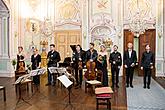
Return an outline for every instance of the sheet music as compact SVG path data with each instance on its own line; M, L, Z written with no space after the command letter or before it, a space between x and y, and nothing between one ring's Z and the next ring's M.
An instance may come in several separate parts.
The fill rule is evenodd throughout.
M56 79L60 80L63 85L67 88L74 83L72 82L68 79L66 75L63 75L59 77Z
M58 67L50 67L47 69L51 72L49 73L58 73L58 70L57 72Z
M45 68L40 68L42 69L38 69L30 71L30 76L42 75L43 74L47 71L46 70Z
M30 74L25 74L27 75L23 75L18 78L15 82L14 84L16 84L20 83L24 81L30 77Z
M91 80L89 81L85 81L88 83L93 85L97 84L101 84L101 82L96 80Z

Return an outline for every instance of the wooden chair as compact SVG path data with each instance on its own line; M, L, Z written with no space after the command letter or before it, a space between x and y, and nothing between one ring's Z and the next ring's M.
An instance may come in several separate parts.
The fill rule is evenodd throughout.
M17 91L17 89L19 89L19 93L23 85L25 85L26 86L26 90L29 91L29 83L31 85L31 92L33 93L33 81L31 79L27 79L19 84L16 84L16 91ZM20 93L19 94L20 94Z
M16 70L15 73L15 80L16 80L21 76L27 74L27 71L23 70L23 71Z
M86 94L88 89L92 95L93 92L94 93L93 87L96 88L94 87L98 87L102 86L103 76L103 74L101 70L99 70L96 72L96 76L95 80L89 80L85 81L85 92Z
M6 90L4 86L0 86L0 91L3 90L3 93L4 101L6 101Z

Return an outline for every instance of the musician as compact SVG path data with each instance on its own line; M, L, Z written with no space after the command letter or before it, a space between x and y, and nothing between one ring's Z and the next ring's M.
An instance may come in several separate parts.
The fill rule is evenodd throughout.
M57 67L57 62L59 62L61 60L59 52L58 53L55 49L55 45L53 44L51 44L50 47L50 51L48 53L47 57L48 61L47 66L50 67ZM45 85L47 86L51 85L51 82L54 87L55 83L55 80L52 79L52 76L49 70L48 71L48 83Z
M123 57L124 62L124 66L126 70L126 87L129 87L129 83L131 88L133 88L133 83L132 85L134 70L137 60L137 57L136 52L137 51L133 50L133 44L132 43L128 43L127 46L128 46L128 50L124 52L124 59Z
M113 46L114 51L110 54L109 63L111 63L111 67L112 77L112 88L114 88L115 81L116 83L116 87L119 88L119 84L118 86L119 80L119 71L122 64L122 61L121 54L122 53L118 52L118 46L116 45ZM115 74L116 76L116 82L115 79Z
M145 78L143 78L144 84L144 88L146 88L146 85L147 83L147 88L150 89L151 76L151 72L153 68L154 62L154 55L150 50L150 46L148 43L145 47L146 51L144 53L143 51L141 62L141 71L142 69L144 73L143 77ZM148 82L146 83L146 80L147 76L148 78Z
M40 68L41 62L41 55L38 54L38 50L39 49L35 48L33 50L33 55L31 57L32 66L32 70L34 70ZM38 75L34 76L33 75L33 80L34 84L39 85L40 83L40 76Z
M91 49L87 50L86 55L86 62L90 60L92 63L93 61L96 62L97 61L97 57L98 55L97 50L94 49L94 43L90 43L90 48Z
M79 87L81 88L82 82L82 71L84 64L85 56L84 58L84 53L85 53L82 49L80 45L78 45L80 44L76 45L76 52L74 53L72 58L75 65L74 68L75 66L75 77L76 81L77 85L76 83L76 88L80 88ZM78 77L79 75L79 79Z
M102 82L103 86L108 86L108 77L107 64L107 54L105 45L101 45L100 48L100 52L98 54L97 68L97 70L101 70L103 74L102 77L103 75L103 81Z
M24 59L25 61L25 56L23 52L23 48L24 47L20 46L18 48L17 61L17 63L16 70L20 71L24 71L25 69L25 64Z

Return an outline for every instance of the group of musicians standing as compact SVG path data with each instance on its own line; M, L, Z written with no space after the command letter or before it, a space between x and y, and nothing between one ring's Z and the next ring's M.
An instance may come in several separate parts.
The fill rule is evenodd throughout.
M76 86L77 88L81 87L83 79L83 70L82 70L86 65L88 61L91 67L93 64L91 63L95 63L94 66L95 71L101 71L102 73L103 80L102 81L102 85L104 86L108 86L108 73L107 66L108 62L109 62L111 66L112 78L112 88L116 87L119 88L119 72L122 65L122 57L120 52L118 52L118 46L116 45L113 46L113 52L108 56L105 45L100 45L100 50L98 53L94 48L94 43L90 43L90 45L89 50L86 51L82 50L81 46L80 45L76 45L76 50L73 54L72 59L74 63L74 68L75 72ZM133 78L134 70L136 65L137 59L136 51L132 49L134 48L132 43L128 43L128 50L124 52L123 59L123 64L126 70L126 87L130 87L133 88ZM146 51L142 54L141 67L141 68L144 72L144 88L146 88L150 89L151 75L151 70L153 69L154 61L154 55L150 50L150 45L147 44L145 47ZM55 50L55 45L51 43L50 47L50 51L48 53L47 57L48 61L47 66L50 67L57 67L57 63L61 60L60 55L60 53ZM33 70L39 68L40 68L41 58L41 57L38 53L38 49L34 49L33 51L33 55L31 56L32 68ZM23 62L24 56L22 53L23 49L23 47L18 47L19 53L18 55L17 53L17 68L18 70L19 62ZM45 86L53 85L55 84L54 80L53 80L50 72L48 69L48 82ZM39 84L40 80L39 76L32 77L35 84ZM89 74L92 73L92 70L89 70ZM146 81L147 76L148 77L148 81ZM25 66L25 63L22 64Z

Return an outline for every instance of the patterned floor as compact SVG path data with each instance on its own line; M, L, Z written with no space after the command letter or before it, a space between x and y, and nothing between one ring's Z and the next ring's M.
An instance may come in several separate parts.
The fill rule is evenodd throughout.
M128 110L165 110L165 89L160 86L157 82L152 79L151 84L151 85L150 89L144 89L143 86L143 78L141 77L136 76L135 78L134 76L134 83L133 81L134 87L135 88L127 88L127 100Z

